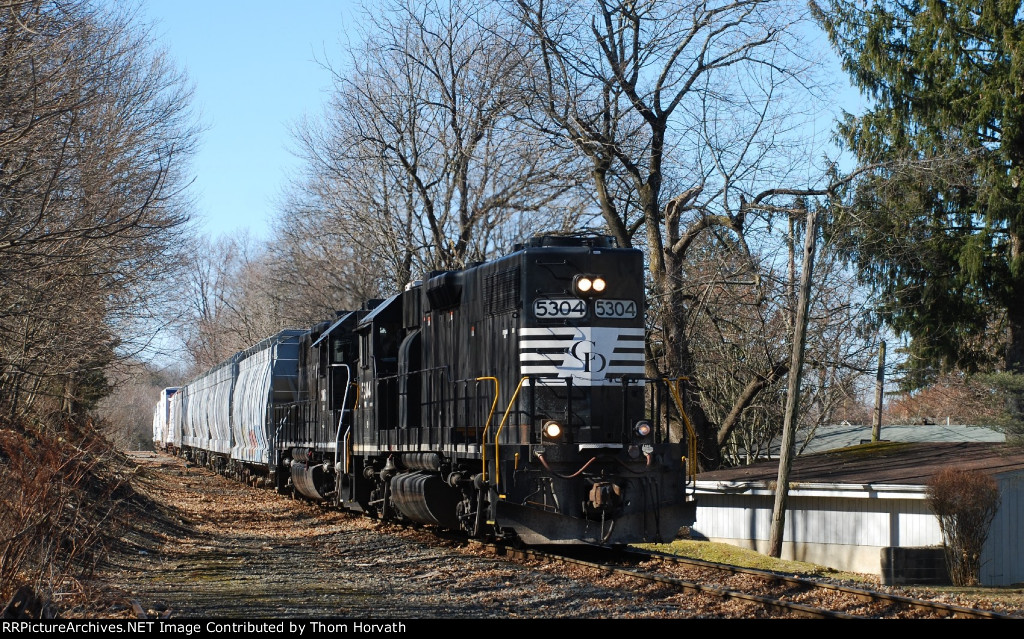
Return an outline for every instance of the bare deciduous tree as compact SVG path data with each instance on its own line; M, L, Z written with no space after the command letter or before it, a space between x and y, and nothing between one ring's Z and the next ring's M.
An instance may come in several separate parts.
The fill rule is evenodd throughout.
M196 374L220 363L232 355L285 328L306 325L302 319L294 323L294 311L288 307L289 299L279 294L280 290L272 275L271 257L263 243L247 233L232 237L222 237L216 240L199 239L188 261L188 269L178 296L184 317L181 332L182 342L191 364L188 373Z
M720 250L712 238L699 238L684 268L682 277L693 297L687 330L694 359L700 366L697 398L712 423L731 425L717 432L724 461L730 465L752 463L776 453L785 403L784 370L765 379L761 372L782 366L791 346L796 263L792 243L779 247L766 246L748 256ZM817 265L809 319L806 360L799 412L801 443L805 447L819 425L843 419L838 411L858 398L859 382L871 367L873 352L861 333L864 303L850 273L843 270L831 247L824 241L818 249L822 258ZM737 406L736 398L755 392L737 420L729 415Z
M706 368L694 351L692 328L706 296L705 278L688 277L709 246L733 263L750 262L743 298L760 301L750 307L761 323L777 322L771 307L761 307L767 293L752 245L779 245L776 221L802 217L802 198L827 196L839 185L828 166L816 167L811 153L815 140L799 127L813 118L820 86L814 76L817 61L801 53L799 25L807 20L805 7L777 0L626 2L599 0L582 3L517 0L505 4L533 39L533 75L526 79L535 98L531 112L541 129L571 142L587 160L605 223L622 244L639 246L647 251L656 334L648 362L650 376L670 375L691 380L688 411L698 432L701 467L718 467L727 437L759 394L787 373L789 354L765 344L757 345L746 367L735 370L735 387L719 420L711 418L701 400Z
M160 370L152 362L129 361L109 375L111 393L98 402L95 412L100 417L98 425L106 439L118 450L153 450L153 416L155 399L163 388L175 385L183 372L178 369Z
M281 299L287 320L295 325L308 326L331 317L335 311L359 309L366 300L381 297L381 288L390 278L383 275L391 269L381 268L382 260L377 256L364 253L359 246L352 243L350 236L333 225L325 224L324 211L333 210L328 207L311 211L304 208L290 211L275 222L273 235L267 248L270 261L270 277L274 287L273 294ZM298 197L290 201L297 206Z
M426 272L460 267L494 254L540 229L573 229L590 200L574 189L578 183L570 157L542 142L517 116L523 109L517 81L522 37L500 21L493 8L455 0L399 1L372 8L361 44L345 66L332 68L335 84L330 105L321 121L304 123L296 133L307 171L286 210L312 214L328 237L338 237L361 256L372 257L382 277L378 287L393 290Z
M140 324L156 317L165 287L178 266L177 249L188 222L188 203L182 196L186 164L198 132L188 110L190 86L154 47L131 13L119 5L97 8L91 2L34 0L0 5L0 287L0 397L7 415L25 415L41 396L61 397L64 411L73 414L102 391L102 371L112 363L149 347L149 332L138 330Z

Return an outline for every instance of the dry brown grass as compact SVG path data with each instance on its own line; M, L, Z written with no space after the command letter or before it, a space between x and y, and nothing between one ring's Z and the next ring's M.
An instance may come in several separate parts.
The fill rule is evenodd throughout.
M880 578L876 575L846 572L815 564L774 558L755 551L721 543L683 539L678 539L669 544L644 544L643 548L702 560L761 570L766 570L804 576L834 579L869 588L880 587ZM1024 612L1024 583L1005 587L913 586L888 588L906 596L982 608L994 607Z
M112 518L126 492L122 482L112 470L122 458L90 427L67 420L54 421L46 429L34 424L5 422L0 427L0 513L0 609L18 591L31 594L34 610L26 612L34 617L53 615L56 599L83 592L82 579L90 575L117 533Z

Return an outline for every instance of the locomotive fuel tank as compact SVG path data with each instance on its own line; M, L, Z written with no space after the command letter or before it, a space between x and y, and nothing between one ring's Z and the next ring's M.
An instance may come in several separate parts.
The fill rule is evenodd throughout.
M393 506L409 520L424 524L440 526L452 530L459 530L460 524L457 514L459 501L463 501L461 491L447 482L441 474L443 459L438 453L407 453L400 456L397 466L392 456L383 472L384 480L389 482L389 491Z
M456 513L462 496L458 490L450 486L437 474L419 471L398 474L390 480L390 489L394 505L404 516L413 521L424 524L435 525L451 530L460 530L460 523Z
M331 479L330 468L322 463L308 463L301 461L292 461L290 465L290 471L292 483L296 490L303 496L314 501L323 501L329 498L329 488L334 485Z

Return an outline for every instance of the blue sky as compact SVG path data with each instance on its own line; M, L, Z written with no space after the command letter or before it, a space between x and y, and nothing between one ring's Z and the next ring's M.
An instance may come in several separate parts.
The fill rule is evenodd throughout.
M292 0L288 2L261 0L138 0L141 10L140 18L152 24L154 40L165 48L176 64L186 70L195 85L194 107L206 127L194 162L192 191L203 230L212 237L249 231L256 237L266 237L276 204L290 174L301 165L288 149L293 145L289 128L305 115L318 116L332 86L329 74L318 61L344 62L344 41L356 36L354 29L359 12L359 0ZM852 89L840 99L850 111L859 99Z
M141 18L152 25L155 42L164 47L178 66L185 69L195 84L194 107L206 127L192 168L195 179L192 188L203 229L213 237L247 230L259 237L266 236L275 201L286 182L287 175L300 165L291 153L290 127L305 114L319 114L330 87L330 76L316 60L342 60L341 43L352 26L357 4L350 0L292 0L286 2L263 0L140 0Z

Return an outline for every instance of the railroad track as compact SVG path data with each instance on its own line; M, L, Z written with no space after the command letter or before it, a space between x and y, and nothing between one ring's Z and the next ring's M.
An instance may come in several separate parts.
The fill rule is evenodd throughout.
M793 617L854 619L859 618L968 618L1021 619L1021 617L986 610L910 598L867 589L835 584L774 572L743 568L632 548L616 552L594 547L571 547L555 553L536 549L520 549L474 541L470 544L513 559L521 558L577 566L588 571L575 578L596 582L610 576L607 586L627 590L633 595L642 592L657 608L686 607L687 616L779 618ZM421 534L423 543L429 543L432 538L467 541L463 536L438 530L406 527ZM222 490L207 487L205 495L219 494ZM153 463L163 462L159 457L146 458Z
M495 552L519 559L531 559L568 564L587 568L603 574L626 577L641 583L658 584L683 593L707 596L734 603L753 611L763 611L763 616L783 618L878 619L895 618L922 619L1020 619L1003 613L905 597L868 589L832 584L794 576L633 549L614 551L598 548L562 549L550 552L538 549L519 549L494 546Z

